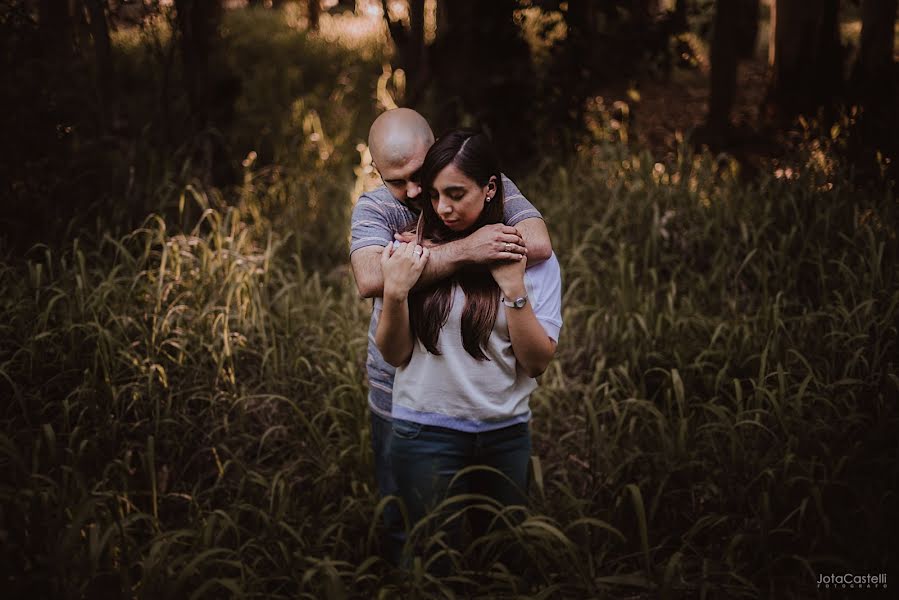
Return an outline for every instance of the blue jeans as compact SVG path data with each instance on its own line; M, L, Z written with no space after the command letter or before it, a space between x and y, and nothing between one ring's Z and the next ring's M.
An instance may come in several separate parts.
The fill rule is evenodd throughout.
M394 475L399 493L409 514L410 525L414 526L445 499L460 494L476 494L490 497L502 507L517 505L526 506L531 446L528 422L488 432L470 433L398 419L394 419L390 452ZM478 536L487 532L496 514L493 510L467 510L473 535ZM460 548L460 519L444 528L450 546ZM469 501L445 507L444 517L472 504L485 504L482 500ZM422 534L427 537L443 519L438 517L433 527L426 526ZM484 466L497 470L475 469L459 474L464 468Z
M373 411L370 411L371 441L374 458L376 481L381 498L392 496L398 496L398 490L391 465L391 452L392 422L382 417ZM383 516L386 533L386 537L383 550L387 558L395 565L399 564L406 537L402 514L398 505L398 499L389 501L384 508Z

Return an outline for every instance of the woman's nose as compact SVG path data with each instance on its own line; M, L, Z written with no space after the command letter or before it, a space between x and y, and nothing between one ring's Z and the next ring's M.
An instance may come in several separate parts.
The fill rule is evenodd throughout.
M439 214L448 214L452 211L452 207L450 203L441 197L438 204L438 210L437 208Z

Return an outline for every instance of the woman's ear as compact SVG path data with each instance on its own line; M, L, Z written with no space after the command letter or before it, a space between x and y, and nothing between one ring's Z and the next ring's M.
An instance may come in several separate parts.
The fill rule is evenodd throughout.
M491 176L485 188L485 201L490 202L495 194L497 189L496 184L496 176Z

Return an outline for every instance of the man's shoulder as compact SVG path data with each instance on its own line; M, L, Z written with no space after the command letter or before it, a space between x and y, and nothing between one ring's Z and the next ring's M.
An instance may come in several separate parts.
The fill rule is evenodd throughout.
M373 190L363 193L357 200L354 206L354 215L358 213L377 213L391 218L408 219L411 213L410 209L401 202L396 199L393 195L384 185Z
M374 189L362 193L358 198L357 202L365 200L385 204L399 204L399 203L385 185L382 185Z
M507 202L517 200L526 200L526 199L518 187L505 173L500 173L503 187L504 197L504 202Z

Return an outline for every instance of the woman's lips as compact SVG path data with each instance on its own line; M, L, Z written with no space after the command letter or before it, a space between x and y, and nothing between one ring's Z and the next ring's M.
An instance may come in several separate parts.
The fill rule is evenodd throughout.
M448 220L444 219L443 221L446 226L450 227L457 223L458 223L458 219L454 219Z

